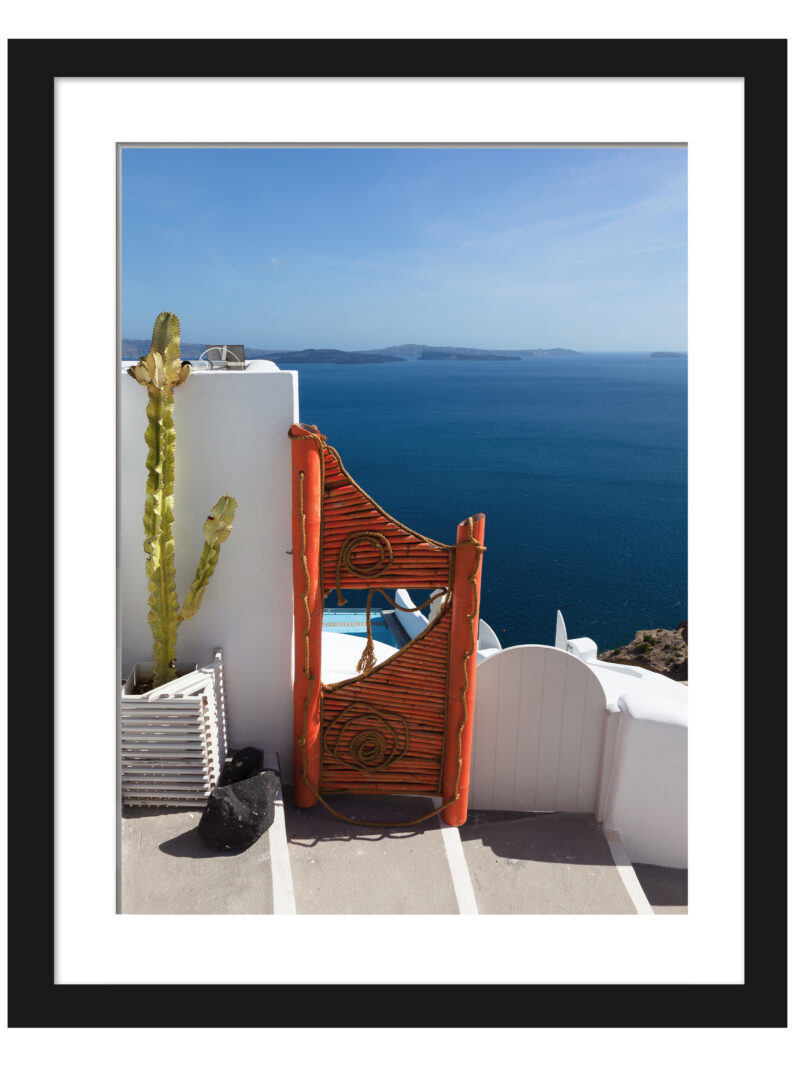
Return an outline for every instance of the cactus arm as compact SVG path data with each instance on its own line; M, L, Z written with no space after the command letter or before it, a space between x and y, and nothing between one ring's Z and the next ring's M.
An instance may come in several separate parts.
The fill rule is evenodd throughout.
M177 619L178 623L190 619L200 607L205 590L218 562L221 544L230 536L238 503L232 496L225 495L215 504L204 525L205 542L195 576Z

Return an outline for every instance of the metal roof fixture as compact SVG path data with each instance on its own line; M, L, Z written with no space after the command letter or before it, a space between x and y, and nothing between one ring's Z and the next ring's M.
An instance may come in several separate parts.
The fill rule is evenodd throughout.
M245 345L213 345L207 347L203 353L198 357L198 364L204 361L208 370L214 369L229 370L241 370L246 369L247 365L245 358Z

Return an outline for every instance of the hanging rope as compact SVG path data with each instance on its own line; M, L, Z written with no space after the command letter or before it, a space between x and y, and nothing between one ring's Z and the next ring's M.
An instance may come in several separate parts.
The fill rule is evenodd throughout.
M366 610L366 622L367 642L356 666L357 673L362 674L370 670L376 665L377 659L374 652L374 644L372 632L371 613L372 598L374 590L370 589L367 599Z

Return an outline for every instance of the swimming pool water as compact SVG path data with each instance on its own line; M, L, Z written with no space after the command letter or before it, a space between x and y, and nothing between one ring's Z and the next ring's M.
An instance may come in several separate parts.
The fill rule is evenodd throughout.
M323 629L343 633L347 635L367 639L365 611L361 612L337 609L326 609L323 614ZM385 623L381 614L373 612L370 616L373 640L398 648L397 642L388 627Z

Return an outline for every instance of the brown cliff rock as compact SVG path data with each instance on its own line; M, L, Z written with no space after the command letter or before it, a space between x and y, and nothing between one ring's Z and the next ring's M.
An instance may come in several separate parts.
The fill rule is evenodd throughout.
M688 622L682 621L675 630L653 628L637 631L634 638L628 645L602 652L598 656L598 660L641 667L664 675L678 681L688 681Z

